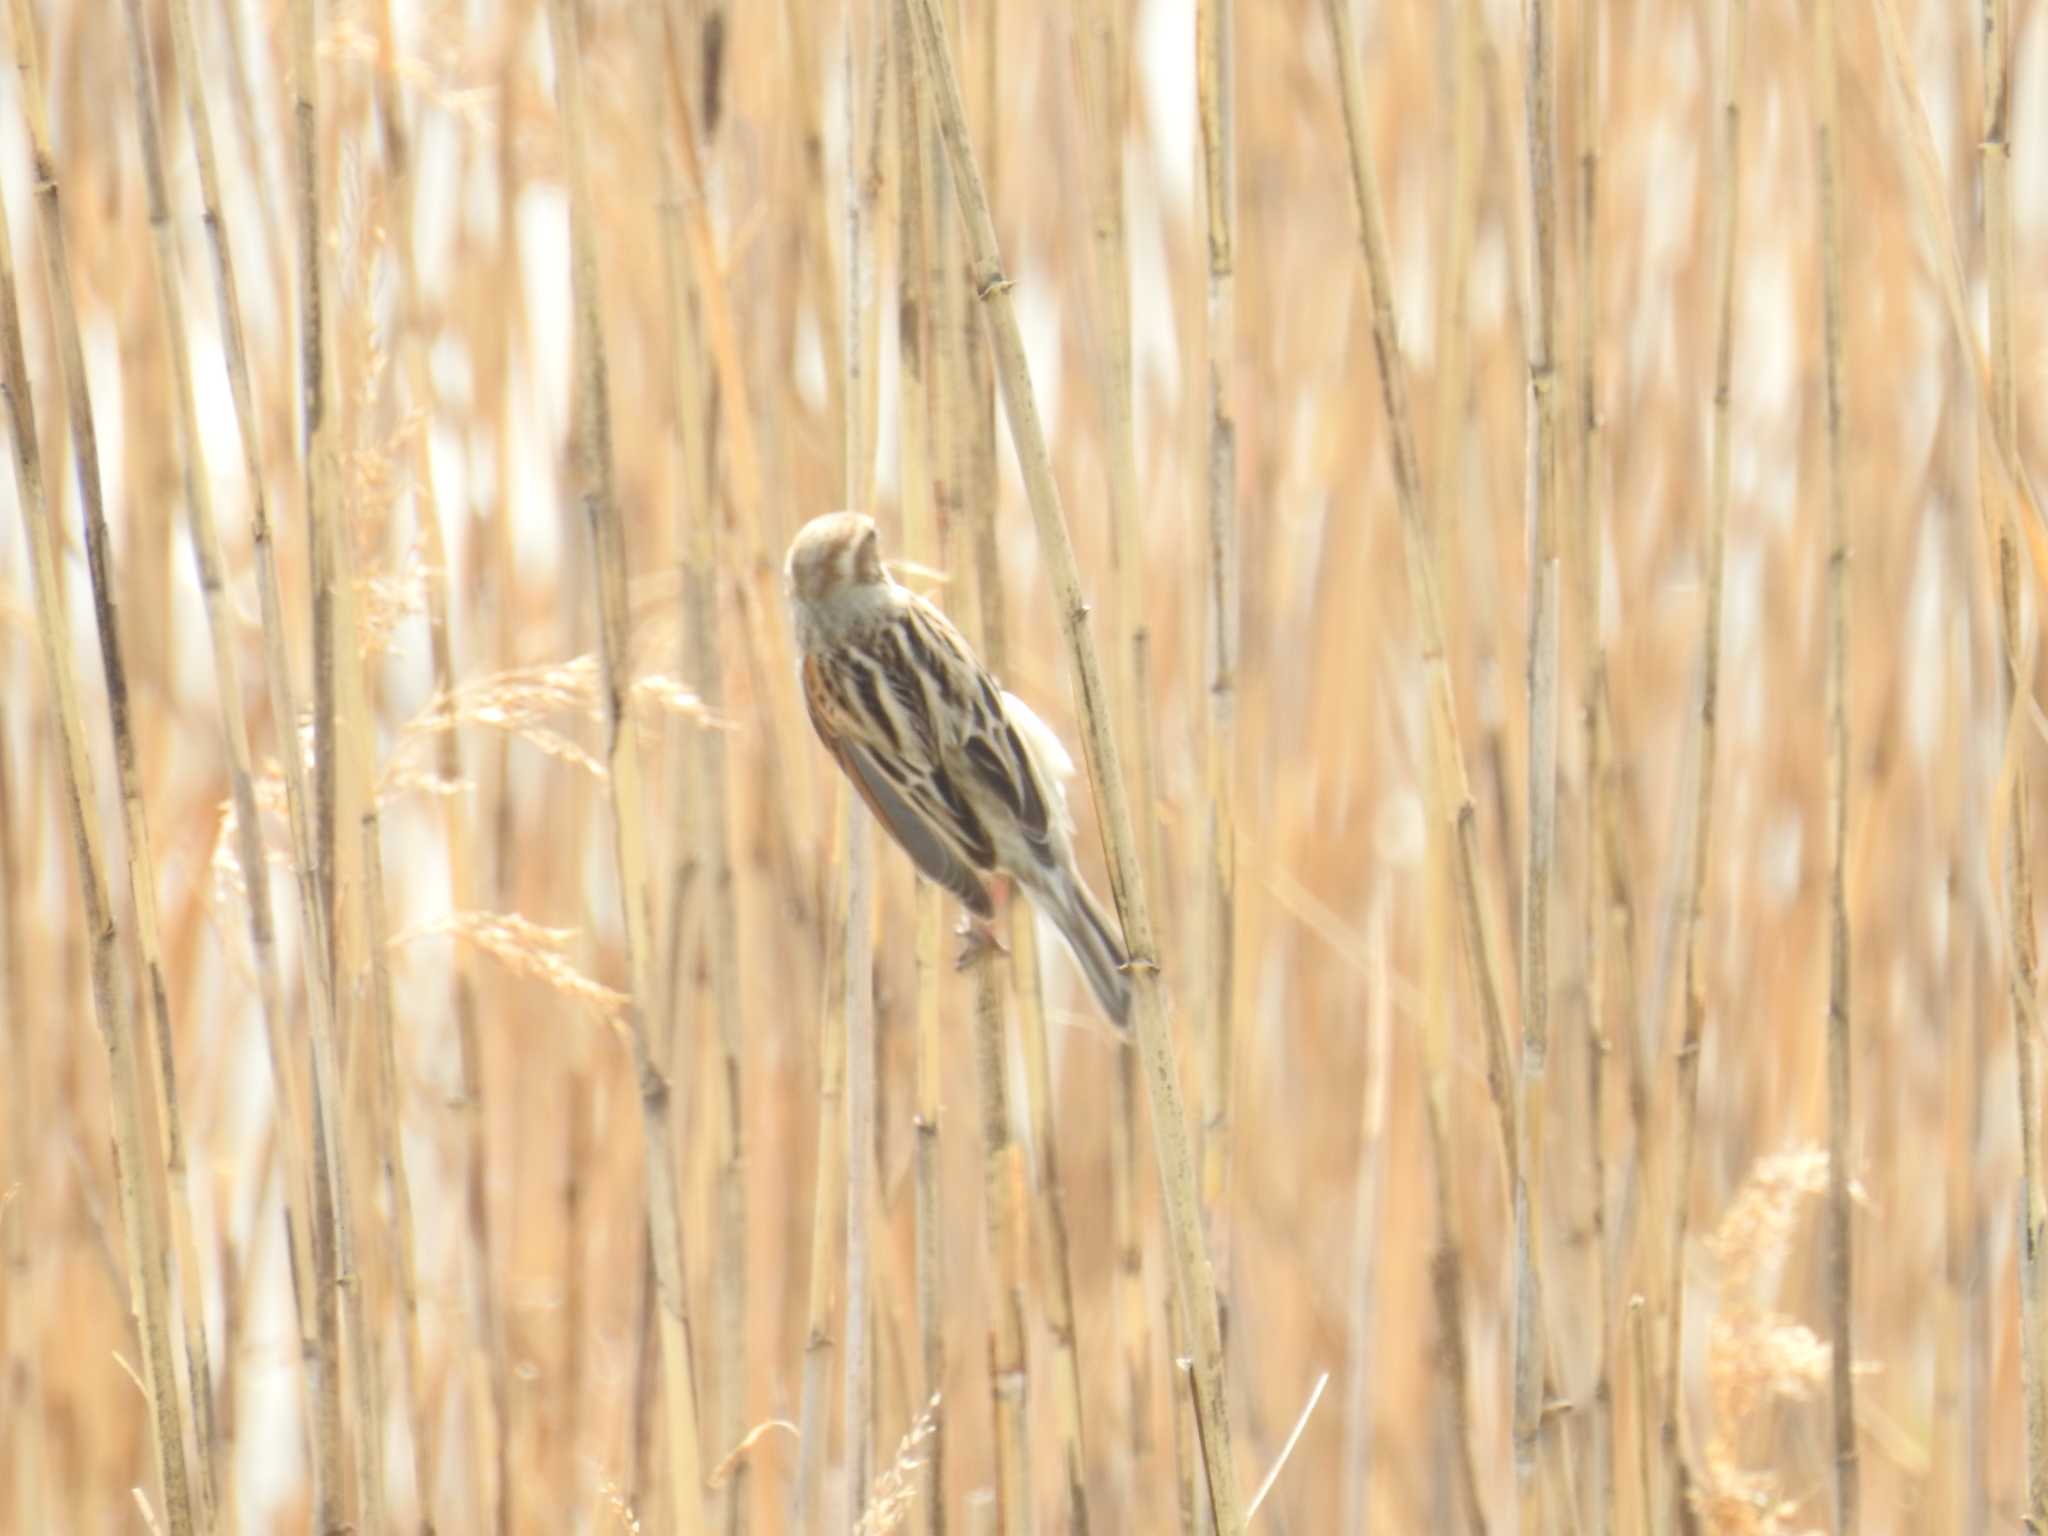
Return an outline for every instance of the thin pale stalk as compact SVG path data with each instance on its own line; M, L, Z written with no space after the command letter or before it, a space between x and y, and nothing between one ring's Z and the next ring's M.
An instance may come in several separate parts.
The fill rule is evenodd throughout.
M1580 0L1578 189L1576 234L1580 298L1577 306L1578 456L1574 606L1580 616L1582 769L1582 903L1579 917L1585 1034L1586 1129L1594 1363L1588 1454L1592 1495L1588 1515L1590 1536L1604 1536L1613 1519L1617 1493L1614 1454L1612 1270L1608 1243L1605 990L1603 919L1606 886L1600 841L1605 787L1601 719L1606 659L1599 600L1604 553L1600 472L1605 445L1600 430L1596 342L1599 281L1597 226L1600 131L1599 59L1601 6L1593 0Z
M1656 1517L1653 1445L1656 1441L1653 1404L1657 1401L1654 1375L1650 1357L1648 1309L1642 1296L1631 1297L1627 1311L1627 1326L1634 1387L1633 1399L1636 1411L1636 1477L1641 1529L1650 1532L1663 1529Z
M1208 802L1207 1006L1202 1043L1201 1189L1210 1249L1220 1273L1219 1311L1227 1336L1231 1266L1229 1217L1237 935L1235 784L1239 583L1235 396L1236 130L1233 0L1201 0L1196 15L1198 106L1205 173L1208 374L1207 535L1208 725L1205 760Z
M336 1041L348 955L361 934L341 918L338 856L344 785L341 740L348 685L342 662L353 637L341 560L344 520L341 498L340 430L331 406L322 258L327 242L321 211L314 0L292 0L291 20L294 194L298 241L296 314L302 459L312 614L314 771L310 819L302 817L296 847L311 993L309 1028L314 1131L313 1230L316 1332L322 1357L322 1399L316 1405L316 1437L341 1439L338 1345L345 1334L351 1357L348 1375L356 1421L355 1524L373 1534L385 1530L381 1404L362 1282L354 1264L355 1232L346 1111L348 1086ZM342 1523L342 1490L332 1485L316 1495L324 1531ZM337 1443L331 1464L343 1462Z
M943 449L935 451L930 424L944 421L933 392L952 376L940 366L930 366L935 299L942 288L935 280L926 171L925 126L914 84L916 43L906 0L896 0L888 7L897 112L898 221L899 462L905 548L942 570L946 565L938 508L953 438L940 424ZM923 1396L929 1401L944 1387L946 1348L940 1125L942 1111L941 950L944 893L929 881L914 882L914 954L913 1097L915 1290ZM942 1536L946 1526L944 1470L951 1415L939 1411L923 1443L916 1518L925 1536Z
M1484 1536L1488 1525L1478 1481L1479 1456L1472 1419L1469 1354L1466 1341L1465 1256L1458 1200L1457 1144L1451 1134L1452 1032L1450 1006L1454 967L1449 936L1456 924L1454 849L1440 838L1427 845L1424 873L1425 993L1422 1024L1423 1104L1438 1241L1429 1259L1444 1381L1439 1389L1447 1403L1454 1477L1471 1530ZM1441 807L1433 802L1445 792L1441 778L1431 777L1428 787L1433 813L1441 818Z
M28 897L20 851L30 840L31 822L17 813L17 793L11 772L5 731L0 729L0 1046L10 1064L5 1090L6 1162L0 1174L0 1208L0 1234L0 1387L0 1411L13 1428L7 1465L12 1510L18 1530L30 1531L47 1527L43 1501L44 1415L38 1339L42 1337L34 1265L29 1240L28 1182L37 1121L34 1114L35 1057L28 1002L30 958L23 919L24 898Z
M1149 639L1143 589L1144 565L1139 534L1128 245L1125 214L1124 153L1129 106L1129 68L1124 0L1090 0L1076 15L1084 57L1080 71L1091 139L1101 146L1099 174L1092 178L1094 281L1100 347L1114 633L1111 660L1140 806L1153 804L1147 680ZM1145 1294L1138 1186L1138 1060L1126 1050L1115 1059L1116 1091L1110 1129L1110 1169L1117 1319L1133 1471L1140 1487L1151 1454L1153 1319ZM1139 819L1138 864L1149 881L1158 878L1158 818L1143 814Z
M1691 777L1695 791L1686 918L1684 1025L1674 1064L1672 1179L1668 1198L1672 1232L1662 1284L1667 1307L1660 1441L1675 1528L1688 1517L1690 1476L1683 1457L1680 1422L1684 1293L1684 1249L1688 1230L1700 1063L1707 1013L1705 968L1706 912L1714 820L1726 530L1730 485L1733 329L1736 259L1740 244L1740 92L1744 34L1744 0L1729 0L1718 110L1718 169L1712 180L1712 208L1715 336L1712 388L1710 475L1704 549L1705 587L1700 636L1702 668Z
M1014 1094L1003 1006L1004 977L992 953L975 968L974 1046L982 1152L989 1329L989 1362L999 1520L1005 1536L1021 1536L1038 1530L1033 1493L1027 1320L1029 1207L1026 1201L1024 1155L1012 1134ZM982 657L995 676L1007 675L1009 662L1005 596L997 543L994 487L979 482L971 499ZM1013 957L1020 952L1018 934L1031 919L1012 906L996 920ZM1036 1014L1038 1052L1044 1054L1043 1009ZM1035 976L1018 982L1020 992L1034 984Z
M142 1335L141 1373L164 1517L172 1536L189 1536L195 1528L184 1446L184 1416L174 1364L170 1297L160 1261L164 1249L157 1219L161 1193L144 1182L162 1177L162 1163L151 1155L145 1131L144 1068L137 1061L120 960L120 940L95 819L97 802L59 586L54 519L47 503L24 349L10 233L0 207L0 367L14 447L17 496L23 518L48 695L61 751L67 812L73 836L95 1014L109 1066L116 1183L128 1256L126 1277ZM17 61L21 67L54 296L69 296L56 199L55 164L48 151L31 20L25 0L12 6ZM59 344L70 376L77 347L77 329L59 324ZM74 417L74 431L90 432L89 422Z
M1234 1464L1213 1273L1204 1247L1196 1178L1170 1029L1158 980L1158 951L1138 861L1133 816L1121 769L1116 731L1080 574L1034 398L1021 336L995 236L987 195L969 142L959 87L935 0L914 0L921 41L921 87L929 91L951 161L954 188L968 239L972 275L988 326L998 382L1067 647L1091 783L1105 825L1134 987L1138 1047L1144 1064L1157 1158L1165 1193L1177 1294L1187 1317L1205 1466L1219 1536L1240 1536L1246 1522Z
M867 1509L873 1437L870 1344L870 1194L875 1096L872 937L874 863L872 828L868 817L851 810L848 828L845 1025L846 1033L846 1219L843 1402L845 1520L856 1527ZM850 7L843 15L843 91L845 150L842 342L845 505L852 509L864 505L868 466L863 332L868 288L865 245L866 200L857 175L859 77L854 18Z
M628 714L629 664L625 526L614 494L609 389L599 311L596 235L584 123L582 61L574 0L548 0L558 106L567 151L577 404L572 457L574 478L592 542L600 638L604 727L615 860L631 990L626 1022L641 1105L646 1210L655 1264L667 1436L666 1455L677 1530L699 1536L704 1526L704 1486L700 1463L697 1396L690 1361L680 1193L673 1150L671 1063L656 1060L646 1011L651 995L647 837L638 735Z
M1519 1077L1521 1144L1514 1190L1515 1236L1514 1435L1523 1532L1541 1531L1546 1522L1541 1471L1546 1432L1543 1264L1548 1116L1552 928L1550 914L1555 882L1559 684L1561 546L1558 473L1562 405L1557 358L1559 188L1556 173L1556 22L1548 0L1531 0L1527 8L1526 106L1534 287L1528 354L1529 467L1528 512L1532 556L1528 635L1529 754L1521 980L1522 1039Z
M1005 1536L1020 1536L1038 1529L1033 1513L1029 1419L1029 1378L1026 1356L1025 1254L1027 1213L1023 1156L1009 1132L1009 1096L1002 976L990 956L977 968L974 1034L984 1172L983 1205L988 1243L989 1369L994 1421L994 1455L999 1526Z
M359 823L364 884L374 1039L374 1115L378 1156L396 1250L395 1282L403 1320L401 1357L408 1441L412 1444L419 1531L431 1536L433 1495L432 1416L424 1400L425 1370L418 1306L419 1285L411 1185L404 1152L401 1095L396 1053L397 1013L387 948L390 935L385 899L380 819L371 793Z
M2020 1198L2022 1229L2018 1253L2022 1399L2026 1462L2027 1525L2031 1531L2048 1530L2048 1252L2048 1198L2044 1198L2039 1140L2040 1104L2034 1055L2038 964L2032 889L2030 807L2026 773L2014 771L2010 781L2002 880L2007 908L2009 992L2015 1055L2014 1078L2021 1138ZM1980 143L1988 316L1989 410L1977 413L1981 465L2016 456L2018 409L2013 347L2014 229L2011 186L2010 95L2011 12L2008 0L1984 0L1982 11L1983 122ZM1995 531L1999 625L2000 719L2012 719L2015 699L2029 685L2021 667L2025 652L2019 546L2024 511L1993 473L1978 475L1984 524Z
M1824 1210L1823 1289L1831 1343L1831 1396L1834 1460L1834 1530L1841 1536L1859 1529L1860 1488L1854 1405L1851 1242L1848 1161L1852 1107L1850 1065L1850 936L1845 873L1849 756L1847 672L1848 541L1843 401L1840 167L1836 79L1838 71L1833 0L1817 0L1812 16L1815 81L1815 156L1819 188L1826 465L1826 698L1828 781L1829 995L1825 1020L1828 1124L1828 1186Z
M1082 1536L1092 1528L1086 1479L1088 1456L1065 1190L1060 1171L1058 1128L1054 1115L1055 1091L1048 1047L1038 930L1034 922L1015 921L1011 934L1033 1153L1037 1172L1037 1227L1042 1255L1041 1283L1046 1328L1052 1342L1052 1390L1057 1417L1064 1530Z
M1353 1240L1347 1346L1349 1383L1345 1413L1343 1531L1366 1532L1370 1523L1373 1445L1372 1396L1379 1361L1374 1345L1382 1249L1381 1237L1386 1158L1386 1135L1391 1034L1390 973L1387 949L1388 906L1381 892L1373 900L1365 958L1365 1072L1360 1094L1360 1150L1353 1205Z
M1478 145L1481 104L1479 86L1480 25L1477 0L1448 0L1446 117L1450 174L1447 181L1435 339L1437 348L1435 429L1431 452L1431 480L1446 507L1455 509L1461 499L1463 447L1469 423L1471 328L1467 313L1475 229L1479 213ZM1445 622L1455 626L1458 614L1446 613Z
M799 1536L815 1536L827 1530L824 1491L824 1471L832 1423L827 1398L837 1346L831 1330L838 1240L846 1227L842 1203L846 1190L845 1081L847 1039L843 1024L845 944L840 944L829 964L820 1014L817 1161L810 1250L806 1332L799 1413L798 1467L789 1528ZM835 854L846 849L848 824L858 822L860 813L842 794L836 802L833 836ZM842 911L825 913L824 933L840 932ZM847 886L843 881L832 899L836 908L843 901Z

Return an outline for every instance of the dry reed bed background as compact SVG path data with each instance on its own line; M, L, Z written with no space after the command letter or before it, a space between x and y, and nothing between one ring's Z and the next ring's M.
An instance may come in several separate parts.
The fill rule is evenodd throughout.
M1 1525L8 1529L840 1530L865 1528L1189 1530L1206 1495L1195 1428L1141 1053L1112 1041L1062 957L951 972L947 912L889 843L872 846L873 945L847 939L843 798L796 700L777 564L805 517L853 501L1083 757L1056 573L1009 448L958 211L912 5L762 7L686 4L58 6L13 5L1 130L9 432L43 493L0 522ZM2048 235L2048 9L1866 6L1169 5L946 7L970 135L1018 312L1119 739L1223 1316L1233 1477L1247 1501L1330 1376L1255 1520L1278 1529L1984 1530L2048 1512L2048 1417L2027 1433L2048 1280L2019 1262L2034 1124L2030 789L2040 782L2038 675L2041 450ZM1835 60L1841 429L1830 443L1818 125ZM1832 889L1846 921L1848 1120L1829 1113ZM1853 1253L1852 1351L1834 1371L1829 1144ZM248 363L237 380L201 208L218 197ZM119 626L126 782L94 620ZM1525 88L1548 79L1556 153L1532 156ZM138 134L135 43L153 60L155 146ZM66 805L74 766L88 770L90 865ZM1084 855L1105 891L1094 797L1077 785ZM592 278L603 358L574 321L577 278ZM54 207L79 332L49 279ZM74 471L89 403L100 488Z

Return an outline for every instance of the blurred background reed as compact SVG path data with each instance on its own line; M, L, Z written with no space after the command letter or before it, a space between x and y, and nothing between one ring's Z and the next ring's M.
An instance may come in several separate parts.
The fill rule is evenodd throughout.
M1206 1498L1143 1077L1057 949L1019 925L1008 962L956 976L946 908L884 839L872 851L872 990L848 1009L844 796L796 697L778 564L800 523L849 500L1082 758L1057 588L1013 458L912 3L695 0L130 0L121 7L12 0L0 118L5 383L16 469L0 500L0 1529L38 1531L1198 1530ZM2047 1514L2048 1299L2021 1234L2041 1230L2030 791L2041 781L2039 467L2048 448L2048 5L1342 1L957 0L945 23L1120 734L1221 1309L1234 1473L1271 1529L1984 1530ZM1072 786L1090 880L1110 890L1085 774Z

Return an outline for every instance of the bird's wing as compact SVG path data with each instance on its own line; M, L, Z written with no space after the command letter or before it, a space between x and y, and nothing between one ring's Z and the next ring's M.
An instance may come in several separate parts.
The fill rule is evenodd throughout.
M958 897L972 911L985 919L994 913L990 896L976 872L993 867L995 856L989 834L938 758L929 721L904 708L900 684L873 660L846 652L806 656L801 670L806 704L815 729L873 813L926 876Z
M984 794L1000 805L1005 818L1046 866L1058 864L1058 845L1043 768L1006 709L1007 696L949 621L930 605L918 599L908 606L898 629L906 658L919 675L935 680L944 692L937 705L957 737L952 745Z

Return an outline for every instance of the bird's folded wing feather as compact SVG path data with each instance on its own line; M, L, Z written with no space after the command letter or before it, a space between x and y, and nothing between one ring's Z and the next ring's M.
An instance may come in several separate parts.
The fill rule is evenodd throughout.
M992 901L976 871L993 867L994 851L989 835L933 753L929 728L912 729L892 716L897 695L868 673L847 677L844 669L813 655L804 659L802 672L807 708L820 738L836 757L870 809L926 876L957 896L970 910L985 918L993 914Z

